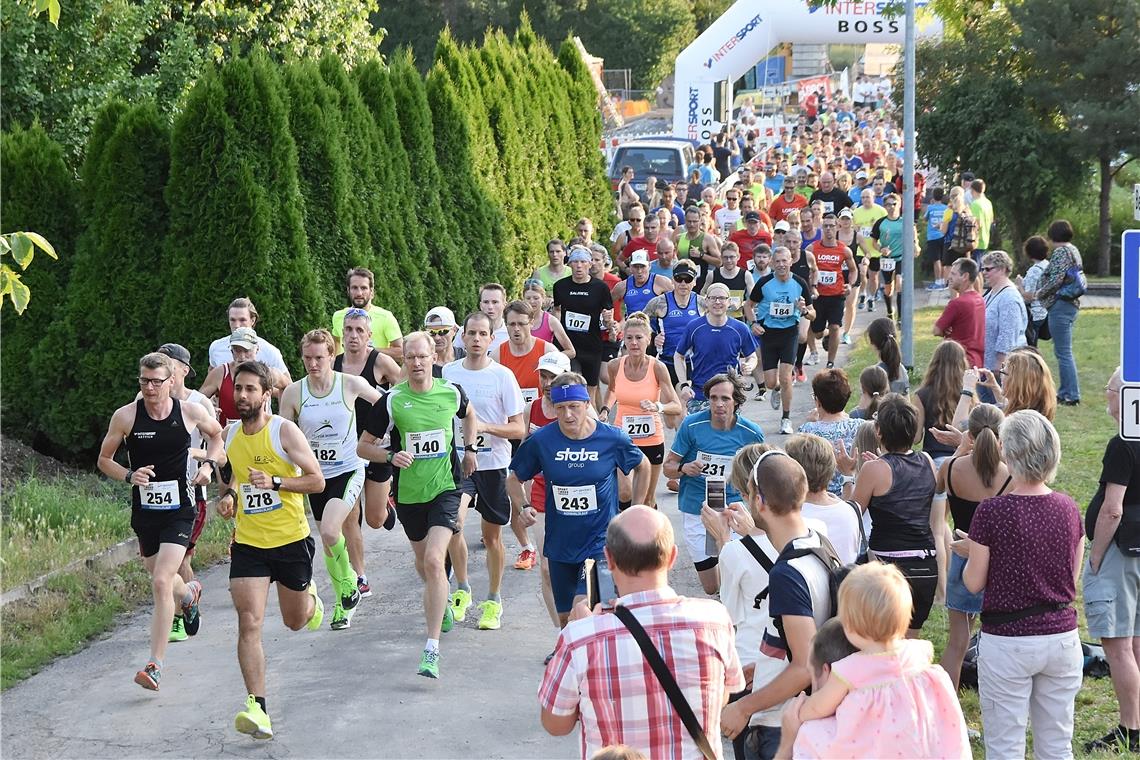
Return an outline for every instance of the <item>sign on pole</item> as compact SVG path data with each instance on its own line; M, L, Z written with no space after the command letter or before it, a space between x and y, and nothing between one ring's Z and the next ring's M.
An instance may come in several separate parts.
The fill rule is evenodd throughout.
M1123 385L1121 392L1120 436L1127 440L1140 440L1140 230L1127 230L1122 235L1121 249L1122 253L1121 312L1121 361Z
M1140 183L1134 184L1133 193L1133 201L1134 219L1140 222Z

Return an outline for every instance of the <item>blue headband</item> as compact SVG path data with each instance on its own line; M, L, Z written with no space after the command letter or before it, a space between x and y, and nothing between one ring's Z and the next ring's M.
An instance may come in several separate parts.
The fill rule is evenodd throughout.
M555 404L571 401L584 401L588 402L590 398L588 391L585 385L576 384L574 385L555 386L550 389L551 402Z

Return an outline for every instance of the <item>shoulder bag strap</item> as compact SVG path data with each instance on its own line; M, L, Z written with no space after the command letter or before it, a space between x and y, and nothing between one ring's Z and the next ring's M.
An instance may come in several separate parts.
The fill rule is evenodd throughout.
M762 550L753 537L747 535L742 537L741 542L766 572L770 573L774 563Z
M705 733L691 707L686 700L675 679L658 651L650 640L644 628L632 613L623 606L619 605L614 608L614 613L630 632L637 643L676 712L681 719L691 737L706 760L714 760L716 756L707 738Z

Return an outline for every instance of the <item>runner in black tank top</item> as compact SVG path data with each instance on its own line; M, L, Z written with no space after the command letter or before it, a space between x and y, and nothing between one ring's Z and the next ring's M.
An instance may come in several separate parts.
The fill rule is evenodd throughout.
M384 527L390 531L395 525L395 511L389 503L394 467L389 463L370 462L366 465L363 504L357 515L357 525L361 526L366 518L372 528ZM343 372L346 358L350 353L356 356L371 344L371 322L361 310L351 309L345 316L343 332L345 352L334 357L333 371ZM389 381L398 380L399 366L392 359L373 348L369 348L360 376L372 387L387 391L390 385ZM366 572L366 563L362 533L349 529L345 534L351 562L358 574L358 590L364 599L372 595ZM357 398L355 405L357 437L363 432L367 421L371 416L372 405L362 398Z
M100 471L112 480L131 484L131 526L136 534L144 565L151 576L154 607L150 622L150 659L134 678L135 683L153 691L160 687L162 661L173 630L174 614L180 609L187 631L197 623L201 584L197 579L186 582L178 574L191 539L196 514L193 487L207 484L215 474L218 460L225 458L221 426L202 404L181 402L172 395L174 368L171 357L158 352L145 355L138 364L141 397L115 410L100 447L97 465ZM191 469L191 433L198 430L206 444L206 457L196 469ZM121 446L126 448L128 465L124 467L115 458Z

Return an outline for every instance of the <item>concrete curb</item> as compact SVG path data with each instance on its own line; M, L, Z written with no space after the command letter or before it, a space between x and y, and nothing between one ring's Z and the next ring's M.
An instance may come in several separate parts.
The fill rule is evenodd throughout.
M35 594L54 578L60 575L85 569L92 570L102 570L115 568L139 556L138 538L132 537L94 555L74 561L66 566L4 592L0 599L0 609L11 603L23 600Z

